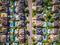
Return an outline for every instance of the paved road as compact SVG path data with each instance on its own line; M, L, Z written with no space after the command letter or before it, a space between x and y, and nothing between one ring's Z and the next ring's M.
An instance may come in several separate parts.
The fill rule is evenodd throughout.
M30 35L28 41L28 45L32 45L32 38L31 40L32 34L32 0L28 0L28 8L30 13L28 17L28 21L29 21L28 27L27 27L30 33Z

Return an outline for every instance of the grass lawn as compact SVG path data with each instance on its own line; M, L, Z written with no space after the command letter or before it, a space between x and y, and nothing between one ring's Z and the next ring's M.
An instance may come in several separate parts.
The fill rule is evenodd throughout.
M54 45L60 45L60 42L58 42Z
M32 17L36 16L36 10L33 10L32 8Z
M4 44L0 42L0 45L2 45Z
M42 40L43 43L49 42L46 40Z
M35 34L36 34L35 30L32 30L32 33Z
M2 27L0 27L0 33L2 31Z
M24 45L28 45L28 37L26 37L26 41L25 39Z
M27 36L24 42L19 42L19 45L28 45L28 38Z

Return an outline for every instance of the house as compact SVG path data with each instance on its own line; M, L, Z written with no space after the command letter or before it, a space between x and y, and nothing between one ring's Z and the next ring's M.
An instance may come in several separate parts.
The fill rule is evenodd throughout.
M18 29L19 36L18 37L18 42L24 42L25 38L25 29Z
M2 34L8 35L9 29L7 28L2 28Z
M53 5L52 10L54 12L59 12L59 9L57 5Z
M19 0L19 2L24 3L25 0Z
M56 28L53 28L50 32L50 34L57 35L58 34L58 30L60 29Z
M6 35L1 35L1 42L6 42Z
M37 28L36 31L37 36L38 35L42 35L43 34L42 29L43 28Z
M44 18L43 14L36 14L37 21L38 20L40 20Z
M58 36L59 35L54 35L52 34L48 36L48 41L52 41L50 40L54 41L56 39L54 38Z
M58 4L59 2L59 0L52 0L53 5L54 4Z
M26 23L23 21L21 21L19 25L20 26L26 26Z
M25 22L22 20L20 21L16 21L15 26L26 26Z
M42 35L37 35L37 41L38 41L41 40L39 41L43 40L43 39Z
M59 22L60 21L56 20L52 23L52 26L57 27L59 27Z
M37 6L36 9L37 13L42 13L43 9L42 6Z
M2 17L1 20L2 25L5 26L9 26L9 21L8 23L9 18L7 17Z
M7 17L7 13L1 13L1 17Z
M24 14L23 13L19 13L20 20L26 20L26 18Z
M17 13L22 13L23 11L23 9L22 8L17 6L16 9L16 13L19 14Z
M0 3L6 4L9 2L6 0L0 0L2 2Z
M25 8L25 4L22 2L18 2L18 5L17 6L21 8L21 6L23 10Z
M60 16L58 13L54 13L52 16L54 19L59 18Z
M8 9L6 5L3 5L2 8L3 13L4 12L8 12Z
M36 0L36 5L41 5L42 4L42 0Z
M41 26L42 28L43 23L44 22L40 20L39 22L37 19L36 24L37 22L36 26Z
M24 5L25 0L19 0L17 6L23 9L25 8L25 3Z

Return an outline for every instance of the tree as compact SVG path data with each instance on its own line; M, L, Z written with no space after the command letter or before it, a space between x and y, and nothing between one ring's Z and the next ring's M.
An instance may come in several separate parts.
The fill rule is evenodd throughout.
M36 10L32 10L33 14L32 12L32 16L33 18L36 14Z
M36 40L36 39L33 35L32 39L34 43Z
M42 0L43 2L43 4L47 5L48 1L49 0Z
M60 30L58 32L60 35Z
M35 42L32 42L32 45L35 45Z
M54 18L50 18L50 20L48 21L53 22L54 20Z
M27 10L26 8L24 11L25 16L28 16L29 12L28 8Z
M34 23L32 23L32 25L35 29L36 28L36 24Z
M28 23L30 22L27 20L25 20L26 25Z
M35 30L32 30L32 33L35 34Z
M25 1L25 5L27 8L28 4L28 1Z
M2 6L1 2L0 5L1 6Z
M32 2L35 2L35 0L32 0Z

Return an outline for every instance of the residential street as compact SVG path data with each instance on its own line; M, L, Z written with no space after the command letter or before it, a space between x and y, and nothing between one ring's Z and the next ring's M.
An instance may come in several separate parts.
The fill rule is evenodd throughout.
M31 45L32 43L32 38L31 40L32 34L32 0L28 0L29 11L30 13L28 17L28 19L29 23L27 27L30 33L30 35L28 41L28 45Z
M60 0L0 0L0 45L60 45Z

